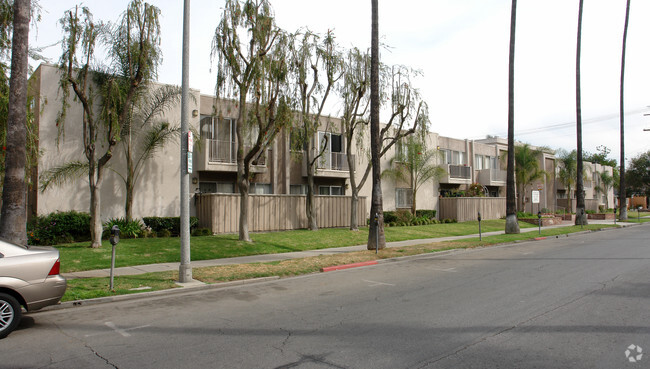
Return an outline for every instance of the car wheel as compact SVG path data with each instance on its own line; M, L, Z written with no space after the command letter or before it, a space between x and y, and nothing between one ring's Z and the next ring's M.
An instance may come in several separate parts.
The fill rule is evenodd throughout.
M0 293L0 339L4 338L12 332L17 326L21 318L21 308L19 302L12 296L4 293Z

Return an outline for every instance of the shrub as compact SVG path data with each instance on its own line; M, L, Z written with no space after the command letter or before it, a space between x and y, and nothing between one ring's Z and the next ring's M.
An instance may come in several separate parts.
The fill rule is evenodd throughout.
M396 217L398 222L403 222L407 224L410 224L414 218L410 211L406 210L398 210L395 214Z
M192 231L192 236L210 236L212 235L212 231L208 228L197 228Z
M144 217L142 220L146 226L151 228L152 230L160 235L160 230L168 230L172 236L176 236L180 235L180 217ZM190 231L194 230L198 225L198 217L190 217Z
M140 220L136 219L129 221L122 217L123 218L114 218L110 219L103 224L104 231L103 232L103 238L108 239L110 235L111 230L114 225L117 225L120 231L120 237L125 239L130 238L137 238L142 236L144 232L144 225Z
M384 213L384 223L393 223L398 221L395 212L391 211L387 211L385 212Z
M166 238L171 237L172 235L171 231L170 231L167 229L163 229L157 232L157 237Z
M606 210L604 205L599 205L598 207L599 213L605 213Z
M435 219L436 217L436 210L416 210L416 216L418 217L422 217L428 219Z
M90 215L86 213L82 213L74 211L62 212L51 213L47 215L34 217L27 225L28 245L54 245L60 243L65 243L87 241L91 239L90 232Z

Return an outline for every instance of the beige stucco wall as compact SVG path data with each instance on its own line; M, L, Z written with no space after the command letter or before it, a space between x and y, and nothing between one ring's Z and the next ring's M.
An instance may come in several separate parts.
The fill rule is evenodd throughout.
M39 162L39 173L74 160L88 162L83 153L82 140L82 109L80 104L72 99L72 91L62 137L58 146L56 142L57 132L56 119L61 107L62 94L58 87L59 75L56 66L42 64L34 75L40 78L40 99L46 101L38 117L41 158ZM156 153L154 158L144 164L136 190L133 205L133 215L138 218L146 216L178 216L180 212L180 143L177 139ZM81 178L60 186L52 187L38 194L37 213L41 215L52 212L73 210L89 212L89 194L87 173ZM113 170L105 169L101 193L101 216L103 221L111 218L124 216L125 189L124 182ZM108 165L119 173L125 174L125 158L122 144L118 143L114 148L114 154ZM172 125L180 125L180 103L163 117ZM192 89L191 94L195 95L196 101L190 100L190 111L197 109L199 100L198 91ZM199 118L190 116L190 123L194 128L198 127ZM104 141L100 138L97 144L101 146ZM105 145L104 150L100 149L101 155L105 152Z

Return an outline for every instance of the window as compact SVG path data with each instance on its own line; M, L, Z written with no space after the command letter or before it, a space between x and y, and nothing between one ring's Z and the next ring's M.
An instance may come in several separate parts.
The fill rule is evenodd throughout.
M396 208L410 208L412 205L412 193L413 195L412 189L408 188L397 188L396 191Z
M270 183L251 183L249 189L249 193L252 194L272 194L272 187Z
M303 195L307 194L307 185L303 184L298 184L300 185L290 185L290 194L295 195Z
M475 169L478 170L486 169L484 166L484 156L482 155L475 155L474 166L475 164Z
M235 188L234 183L230 183L208 182L199 182L199 191L202 193L234 193Z
M330 196L340 196L344 194L344 189L340 186L319 186L319 195Z
M445 162L446 164L457 165L463 165L467 163L467 157L465 152L461 152L453 150L449 150L447 149L445 150L444 151L444 156Z

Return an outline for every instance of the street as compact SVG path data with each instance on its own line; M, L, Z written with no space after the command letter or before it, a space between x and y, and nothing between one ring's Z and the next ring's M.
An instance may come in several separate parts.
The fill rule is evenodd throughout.
M650 227L645 225L510 245L426 255L387 262L380 265L218 289L203 290L174 295L28 314L17 331L0 342L0 368L555 368L626 368L650 367L650 353L647 357L637 349L650 350Z

